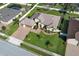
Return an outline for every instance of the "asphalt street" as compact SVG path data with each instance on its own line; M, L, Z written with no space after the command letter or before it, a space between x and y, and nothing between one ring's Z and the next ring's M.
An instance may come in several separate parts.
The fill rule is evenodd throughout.
M0 40L0 56L36 56L36 55L32 53L21 48L12 44L5 41Z

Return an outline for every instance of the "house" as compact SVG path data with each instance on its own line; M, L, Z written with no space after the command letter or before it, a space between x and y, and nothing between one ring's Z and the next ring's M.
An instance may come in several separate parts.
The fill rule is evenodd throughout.
M71 44L77 45L78 42L77 38L76 40L79 30L79 19L75 18L72 18L69 22L68 33L67 38L67 42L70 43L71 41ZM77 43L73 43L73 41L75 42Z
M46 26L47 30L50 30L55 29L56 30L60 21L61 16L57 16L48 14L42 13L36 14L38 15L35 19L34 17L35 21L38 20L40 21L38 21L42 28L45 26Z
M20 10L18 10L10 8L4 8L0 10L0 22L7 25L11 23L13 20L14 19L18 17L18 16L22 14Z
M79 31L79 19L72 18L69 22L68 33L67 38L72 38L70 39L75 38L75 33Z
M27 18L25 18L21 21L20 21L19 25L24 27L29 26L27 27L32 27L32 28L36 25L34 21L34 20Z
M71 20L69 22L68 33L67 38L67 42L66 51L65 55L70 56L79 56L79 19L77 18L71 18Z

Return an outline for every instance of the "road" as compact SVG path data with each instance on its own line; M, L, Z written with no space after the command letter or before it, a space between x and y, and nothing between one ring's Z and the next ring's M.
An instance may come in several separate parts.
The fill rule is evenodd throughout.
M43 6L38 6L36 7L47 9L52 10L56 10L57 11L61 10L61 9L49 7Z
M38 4L38 3L34 5L33 8L32 8L23 16L18 20L20 21L24 18L34 9L35 9L35 8Z
M0 56L36 56L36 55L32 53L21 48L12 44L5 41L2 41L0 38Z
M37 6L37 7L47 9L52 10L61 11L59 10L63 11L59 8L55 8L43 6ZM75 11L72 12L71 13L77 14L79 14L79 12ZM70 13L69 11L66 12L69 13ZM66 11L66 10L65 9L65 11Z
M9 5L11 3L8 3L0 7L0 9L1 9Z

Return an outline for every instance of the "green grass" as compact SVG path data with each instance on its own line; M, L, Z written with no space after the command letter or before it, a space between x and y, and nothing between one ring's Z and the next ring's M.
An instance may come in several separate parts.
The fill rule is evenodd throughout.
M37 5L42 6L47 5L47 3L40 3Z
M22 42L21 47L24 48L26 50L27 50L38 55L46 56L50 56L50 55L38 50L28 46L23 44Z
M66 45L64 41L60 38L59 37L58 33L57 33L53 35L46 35L41 32L39 35L35 33L31 32L30 32L26 38L25 37L24 42L28 42L32 44L40 47L45 49L59 54L64 55L65 51L65 45ZM50 47L47 46L46 43L48 40L50 43ZM38 38L38 36L39 36L39 37Z
M59 4L55 5L53 5L49 7L56 8L63 8L63 6Z
M58 11L53 10L49 10L41 8L36 7L33 11L32 9L32 13L31 11L26 17L31 17L36 13L41 12L39 13L44 13L54 15L61 16L63 14ZM79 18L79 15L77 14L72 13L68 13L64 15L64 18L68 20L69 20L69 16L72 17L74 17Z
M27 17L31 17L36 13L41 12L39 13L44 13L54 15L60 16L62 14L60 12L53 10L49 10L41 8L35 8L35 9L31 11L33 12L30 12L27 16Z
M70 15L69 13L70 17L74 17L79 18L79 14L70 13Z
M3 40L7 39L7 37L0 35L0 39L4 39Z
M5 31L1 31L7 35L11 35L16 31L19 26L20 25L14 22L12 22L12 23L8 25Z

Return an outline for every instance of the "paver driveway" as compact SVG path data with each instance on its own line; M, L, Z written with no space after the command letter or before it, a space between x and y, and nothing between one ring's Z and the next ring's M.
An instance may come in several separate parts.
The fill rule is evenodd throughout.
M27 34L28 36L29 31L30 33L31 27L26 27L28 26L24 27L20 26L17 30L12 36L18 39L19 39L23 40L26 36Z

